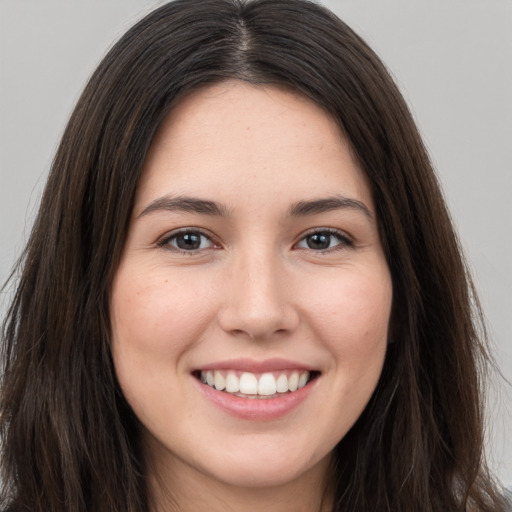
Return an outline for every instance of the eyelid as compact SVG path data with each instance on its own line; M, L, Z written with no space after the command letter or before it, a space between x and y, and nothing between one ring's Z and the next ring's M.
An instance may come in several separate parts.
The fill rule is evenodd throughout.
M191 255L200 253L209 249L217 249L220 245L212 234L202 228L198 228L193 226L188 226L186 227L178 228L166 233L156 241L155 245L160 248L174 252L176 252ZM190 250L180 249L179 247L171 246L168 241L180 235L187 234L190 233L197 234L206 238L211 242L212 246L202 249Z
M155 245L160 248L174 252L183 253L189 255L198 254L210 249L216 249L221 248L215 236L205 229L192 226L177 228L165 234L156 241ZM306 250L320 254L338 251L355 246L351 236L344 231L330 227L315 227L301 234L297 242L293 243L293 248L301 250ZM212 245L206 248L193 249L188 250L169 245L169 241L178 236L189 233L194 233L206 238ZM326 234L337 238L339 243L332 247L316 250L315 249L298 247L298 244L302 242L307 237L316 234Z
M300 238L294 245L294 247L300 250L306 250L321 254L338 251L348 248L354 247L354 241L352 237L344 231L335 228L325 227L319 227L317 228L313 228L301 234ZM322 250L316 250L308 248L297 247L299 243L308 237L317 234L327 234L336 237L340 243L332 247Z

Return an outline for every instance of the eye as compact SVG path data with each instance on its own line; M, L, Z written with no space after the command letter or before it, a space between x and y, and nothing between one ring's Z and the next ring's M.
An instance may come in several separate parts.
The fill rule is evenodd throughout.
M345 235L335 230L329 230L323 229L308 234L300 240L296 247L303 249L308 249L319 252L331 250L336 250L352 246L352 241Z
M157 244L160 247L174 249L187 252L192 252L215 247L215 245L209 237L200 231L188 229L176 232L166 237Z

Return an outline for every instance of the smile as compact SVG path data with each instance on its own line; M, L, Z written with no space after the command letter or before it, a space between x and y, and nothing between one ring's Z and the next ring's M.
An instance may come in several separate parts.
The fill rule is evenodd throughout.
M306 370L287 370L261 373L243 372L235 370L202 370L199 375L201 382L219 391L223 391L230 394L244 398L261 399L278 398L284 394L292 393L304 387L311 380L314 373Z
M192 372L192 376L197 384L197 389L207 402L229 415L243 420L254 421L269 421L278 420L285 417L293 411L300 408L320 380L321 372L304 364L284 359L276 358L258 362L250 359L236 359L213 363L200 367Z

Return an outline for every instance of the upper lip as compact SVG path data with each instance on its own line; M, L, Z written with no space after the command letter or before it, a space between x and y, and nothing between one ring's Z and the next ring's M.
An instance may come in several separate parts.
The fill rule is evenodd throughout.
M261 373L284 370L293 370L316 371L319 370L306 364L296 361L279 358L275 358L259 361L247 358L239 358L237 359L230 359L207 364L196 369L202 371L227 369L253 373Z

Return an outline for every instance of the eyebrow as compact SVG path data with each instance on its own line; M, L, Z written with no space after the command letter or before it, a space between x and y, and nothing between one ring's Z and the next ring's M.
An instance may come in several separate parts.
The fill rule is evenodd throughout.
M142 217L152 212L159 211L176 211L196 213L198 214L214 216L228 216L229 212L223 205L213 201L190 197L179 196L173 197L169 196L165 196L156 199L149 204L139 215L138 217Z
M318 214L341 209L347 209L357 211L363 213L368 219L373 220L373 216L370 210L363 202L342 196L336 196L308 201L300 201L291 206L289 210L289 215L295 217L299 217Z
M156 211L168 211L189 212L203 215L224 217L229 216L229 210L223 205L214 201L184 196L164 196L154 200L139 214L139 218ZM333 197L324 198L305 201L300 201L291 205L288 211L288 215L292 217L301 217L319 214L335 210L344 209L352 210L363 213L368 218L373 221L373 216L370 210L365 204L360 201L342 196L335 196Z

